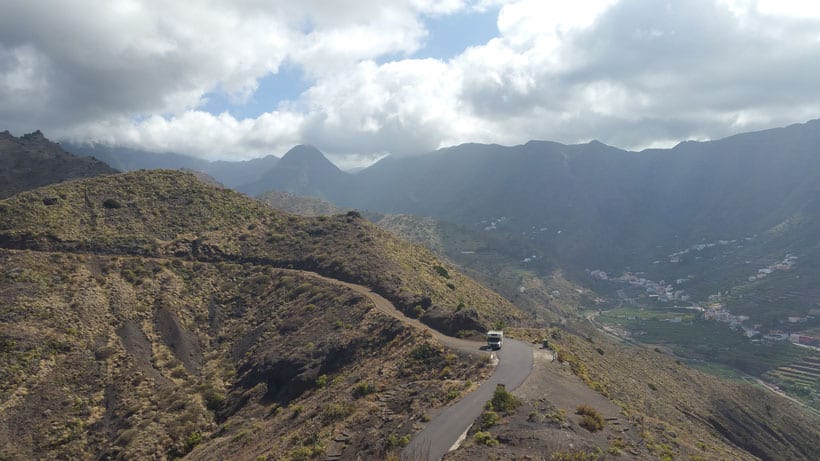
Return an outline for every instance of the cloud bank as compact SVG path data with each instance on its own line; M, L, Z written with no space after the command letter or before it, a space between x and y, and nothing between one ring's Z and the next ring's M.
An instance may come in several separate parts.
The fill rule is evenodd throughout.
M272 153L279 155L297 143L310 143L340 158L373 158L379 154L410 155L464 142L522 143L533 138L582 143L593 138L625 149L667 145L681 140L716 138L738 132L798 122L820 117L820 9L809 2L781 0L580 0L573 2L533 0L489 1L376 0L311 1L73 0L64 2L0 0L0 128L20 132L42 129L55 139L87 140L160 151L173 151L213 159L244 159ZM497 15L498 36L451 56L415 59L429 38L425 20L477 11ZM286 65L300 69L307 89L292 100L270 101L267 110L254 118L238 118L228 113L210 113L204 109L209 97L220 94L237 106L253 97L261 79L279 72Z

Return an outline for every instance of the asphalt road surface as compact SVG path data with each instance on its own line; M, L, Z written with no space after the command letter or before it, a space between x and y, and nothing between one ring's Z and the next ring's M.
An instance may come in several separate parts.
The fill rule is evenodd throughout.
M413 461L427 460L438 461L453 447L481 413L486 403L492 396L498 384L504 384L508 391L512 391L524 382L531 372L533 365L533 351L531 346L523 342L505 338L502 349L495 352L499 361L492 375L474 391L446 409L428 423L423 430L416 435L402 452L402 459ZM487 343L454 338L445 335L414 319L408 318L386 299L366 287L321 276L315 273L300 270L300 273L345 286L371 299L377 309L411 326L430 333L439 341L449 347L472 353L481 354L480 348Z
M515 340L505 338L503 348L496 352L500 361L492 376L477 389L446 409L435 418L428 422L425 428L414 437L402 453L402 459L416 461L421 460L438 461L447 453L482 412L487 401L490 400L498 384L504 384L510 392L523 383L530 373L533 365L533 354L531 345Z

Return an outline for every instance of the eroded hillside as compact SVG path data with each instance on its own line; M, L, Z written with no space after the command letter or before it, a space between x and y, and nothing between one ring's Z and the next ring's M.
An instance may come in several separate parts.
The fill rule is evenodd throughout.
M259 455L277 459L308 453L317 455L333 449L350 455L358 451L380 457L394 447L386 441L405 437L428 410L455 397L484 371L484 363L472 357L448 354L431 340L374 309L367 299L345 288L303 273L250 264L192 262L174 258L151 258L2 250L2 305L0 329L0 402L0 456L11 459L112 457L120 459L177 458L197 448L195 459L252 459ZM354 435L342 447L334 447L331 439L342 431ZM412 395L406 388L412 380Z

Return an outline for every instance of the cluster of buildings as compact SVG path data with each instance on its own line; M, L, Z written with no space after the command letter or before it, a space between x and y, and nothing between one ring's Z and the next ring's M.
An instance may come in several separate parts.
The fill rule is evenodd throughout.
M656 299L661 302L680 301L689 301L691 296L678 287L687 282L689 278L678 279L673 283L667 283L663 280L657 282L630 272L627 272L620 276L612 279L605 271L587 269L586 273L595 278L602 280L607 280L626 283L634 287L639 287L644 289L649 298Z
M683 250L678 251L668 255L669 263L678 263L682 260L684 256L692 252L700 252L713 247L740 244L736 238L732 240L719 240L715 242L701 243L693 245ZM746 237L742 240L749 241L753 240L753 237ZM656 264L661 262L659 261L655 261Z
M484 225L484 231L488 231L497 230L497 226L502 223L508 220L508 218L503 216L498 218L491 218L480 221L480 224Z
M759 269L757 274L747 277L749 282L764 278L775 271L786 271L792 269L797 259L797 257L791 254L787 254L783 259L767 266L767 267Z
M747 337L751 338L761 334L759 330L760 325L755 325L751 327L743 324L751 319L749 316L741 315L735 315L719 307L718 308L708 309L703 312L703 320L715 321L728 324L731 329L736 330L741 329ZM777 329L767 331L761 338L766 341L789 341L795 344L805 345L815 347L820 347L820 338L816 338L812 336L798 333L791 333ZM794 317L788 317L784 323L798 324L807 322L813 318L812 316Z
M791 343L820 348L820 339L812 336L798 333L790 333L779 330L770 330L767 334L763 336L763 340L774 341L790 341Z
M710 309L704 311L703 318L706 320L715 321L728 324L732 330L742 329L745 335L750 338L759 334L760 334L759 325L752 327L745 326L743 323L749 320L750 316L740 315L735 315L730 312L720 308Z

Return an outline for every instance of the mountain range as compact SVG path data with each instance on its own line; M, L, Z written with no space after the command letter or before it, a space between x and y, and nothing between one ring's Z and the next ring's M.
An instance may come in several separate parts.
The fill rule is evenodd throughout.
M257 180L266 172L275 166L279 158L272 155L245 161L209 161L190 156L170 152L160 153L128 148L94 144L65 143L65 148L77 156L92 156L123 172L133 171L143 169L164 169L187 170L202 172L212 177L220 183L228 187L236 187Z
M820 169L820 119L801 124L744 134L707 142L685 141L670 149L650 149L639 152L624 151L595 141L575 146L536 140L517 146L465 144L422 155L386 158L353 175L340 170L312 146L296 146L266 171L246 176L247 182L222 182L252 196L271 190L321 198L337 206L382 214L401 214L429 217L493 235L515 248L508 254L546 276L559 267L577 281L587 281L584 270L601 270L616 276L627 271L643 273L652 280L687 280L687 291L700 300L727 290L747 293L744 302L733 296L725 301L740 313L762 315L773 306L779 313L767 316L767 324L786 315L804 315L815 306L817 291L800 283L769 279L749 281L751 276L789 255L798 256L795 274L810 279L820 272L820 245L814 237L820 233L820 185L816 174ZM703 246L707 251L686 251Z
M742 382L727 382L695 371L659 349L624 346L597 332L585 318L565 318L549 327L421 246L410 244L367 222L359 212L330 208L312 200L308 208L340 214L300 218L186 172L138 171L121 174L106 174L34 188L28 184L0 204L0 458L159 459L391 459L444 406L471 391L492 372L492 358L445 347L494 326L504 326L509 336L531 343L534 370L516 395L521 408L482 412L461 448L445 459L505 459L551 453L554 459L594 459L626 453L637 459L812 459L818 444L816 417L788 400ZM460 228L416 217L382 216L382 225L410 235L448 247L462 234L462 245L498 245L510 235L498 230L506 219L461 233ZM532 246L512 246L499 253L503 261L516 251L531 252ZM49 172L66 159L48 158L39 166ZM557 360L536 346L547 337ZM323 158L301 148L292 153L316 161ZM268 193L270 200L293 201L293 197ZM420 330L416 318L439 331ZM588 425L593 414L600 427ZM72 164L88 160L67 157Z
M321 197L337 205L386 214L406 214L430 217L524 244L519 247L538 250L536 254L519 253L520 260L529 259L529 266L547 273L558 266L580 280L585 269L602 270L617 275L626 271L641 272L653 280L687 279L687 289L699 299L737 286L738 291L752 291L746 300L767 296L783 314L804 315L816 304L817 289L793 289L794 283L759 279L750 284L749 277L789 255L797 256L795 276L817 277L820 269L820 245L814 236L820 234L820 148L820 119L802 124L739 135L710 142L683 142L670 149L652 149L639 152L625 151L596 142L574 145L537 141L518 146L466 144L423 155L398 158L389 157L352 176L324 165L314 150L302 164L302 172L285 175L286 181L268 173L267 187L256 183L249 193L266 188ZM771 290L791 293L785 303L765 294ZM728 302L742 311L744 302L729 298Z

